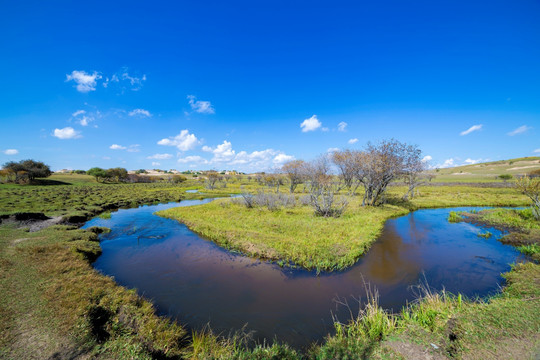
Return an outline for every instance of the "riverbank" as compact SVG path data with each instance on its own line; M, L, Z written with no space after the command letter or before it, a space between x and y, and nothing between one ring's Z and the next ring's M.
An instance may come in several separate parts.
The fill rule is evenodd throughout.
M338 328L337 335L329 337L323 344L315 345L302 354L285 346L275 345L246 349L244 336L216 336L209 331L197 332L191 336L179 325L157 316L151 304L131 290L118 286L113 279L101 275L92 268L91 261L102 251L94 231L78 229L74 226L56 225L33 233L6 223L0 229L0 358L9 359L75 358L120 359L210 359L301 359L332 359L341 357L381 359L418 358L417 354L457 358L525 358L534 356L538 342L540 305L539 266L533 263L517 266L507 275L508 285L500 295L483 301L473 301L434 294L410 308L409 315L390 315L375 306L370 307L363 318ZM38 187L16 187L17 193L1 197L0 208L3 214L41 209L49 216L64 216L73 212L88 211L85 194L72 199L74 192L66 186L55 186L55 190L45 189L32 193ZM464 190L446 193L449 200L464 202L459 205L524 205L516 194L510 194L505 204L505 196L481 193L470 188L471 195ZM159 186L160 201L183 194L187 188L182 186L166 188ZM114 198L115 190L104 193L86 189L81 193L94 194L105 203ZM127 184L123 202L130 199L129 193L143 190ZM424 204L442 204L442 199L423 198ZM49 202L46 190L54 193L57 200ZM422 189L421 194L431 193L431 189ZM151 196L142 201L159 201Z
M248 256L275 261L281 265L291 265L319 271L329 271L342 270L354 264L369 248L379 235L387 219L405 214L412 210L423 208L469 206L515 206L527 204L527 198L514 189L472 188L460 186L421 187L417 196L411 201L402 201L398 195L404 192L401 187L392 188L387 204L377 207L361 207L361 196L349 197L349 204L340 218L314 216L312 207L304 201L306 194L297 194L294 200L287 200L283 205L279 205L279 200L274 200L278 205L272 207L264 206L246 207L242 198L234 199L224 199L193 208L174 208L159 212L158 215L183 222L193 231L215 242L225 248L241 252Z

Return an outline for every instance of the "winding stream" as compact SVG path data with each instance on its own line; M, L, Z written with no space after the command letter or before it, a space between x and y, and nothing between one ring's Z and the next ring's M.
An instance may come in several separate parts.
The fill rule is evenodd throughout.
M496 293L504 282L500 274L511 269L509 264L521 260L521 255L515 249L496 240L502 234L498 230L480 228L467 223L448 223L448 212L472 209L463 208L419 210L404 216L387 221L381 236L357 264L345 271L320 275L304 270L281 268L275 264L256 260L227 251L193 233L182 223L152 215L157 211L173 207L200 205L213 200L205 199L149 206L117 211L108 219L94 218L83 227L104 226L111 228L111 233L101 236L103 253L94 264L95 268L107 275L113 276L118 283L129 288L137 288L139 293L154 302L160 315L168 316L191 328L200 329L209 323L216 332L225 334L240 329L247 323L246 329L254 332L255 339L276 339L296 347L303 347L320 340L332 329L332 313L343 321L349 317L349 310L335 302L336 298L347 299L354 312L358 306L354 298L364 295L365 281L378 289L382 307L397 310L417 295L411 287L425 280L434 290L442 289L472 297ZM488 230L495 235L487 239L477 236Z

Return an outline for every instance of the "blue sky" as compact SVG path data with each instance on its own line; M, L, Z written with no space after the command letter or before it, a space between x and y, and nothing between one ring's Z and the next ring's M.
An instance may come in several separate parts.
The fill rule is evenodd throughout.
M332 149L361 148L369 141L393 138L418 145L433 166L444 166L540 154L540 3L536 1L437 1L324 2L258 1L99 2L26 1L0 3L0 127L0 162L31 158L49 163L53 169L87 169L93 166L143 168L269 170L292 158L309 160Z

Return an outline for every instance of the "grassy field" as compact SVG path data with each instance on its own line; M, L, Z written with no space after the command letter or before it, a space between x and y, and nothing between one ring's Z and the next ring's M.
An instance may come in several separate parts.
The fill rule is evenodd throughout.
M519 158L482 163L456 167L439 169L431 172L436 175L434 182L445 182L452 183L457 182L486 183L492 182L505 183L497 177L502 174L519 175L523 175L535 170L540 169L540 157L526 157L524 158Z
M336 324L336 333L302 353L280 344L246 347L248 338L240 333L232 336L219 336L208 329L190 334L180 326L156 315L151 303L94 270L90 264L101 252L96 229L82 230L70 225L56 225L32 233L14 223L2 223L0 229L0 359L82 358L112 359L418 359L429 354L435 358L492 359L533 359L539 348L540 320L540 265L533 263L515 266L506 276L509 284L501 294L485 300L468 300L456 295L425 293L424 297L397 314L388 314L378 307L375 297L360 317L345 324ZM453 186L422 187L417 197L409 202L400 201L404 188L392 187L387 206L376 209L362 209L354 201L341 219L317 219L306 206L272 211L266 209L234 209L241 206L223 199L204 206L189 208L194 212L206 212L236 232L240 227L230 211L235 210L247 228L259 223L259 234L242 238L247 243L271 244L280 251L291 253L289 260L304 259L307 265L316 263L316 246L308 241L298 244L282 244L270 235L270 228L280 236L299 237L310 224L315 230L310 235L312 241L320 241L329 269L345 266L367 248L380 229L386 218L424 207L475 205L525 205L527 200L512 189ZM96 184L91 177L60 175L52 180L67 184L21 186L17 185L0 185L0 212L5 215L23 212L43 212L49 216L80 216L85 219L124 206L171 201L189 197L216 196L263 188L252 181L234 182L202 194L186 194L184 190L203 187L197 179L179 185L161 184ZM527 237L537 226L530 218L517 214L494 216L501 226L511 226ZM356 235L356 241L344 241L349 232ZM320 234L334 233L338 233L325 238ZM271 251L262 247L256 251Z

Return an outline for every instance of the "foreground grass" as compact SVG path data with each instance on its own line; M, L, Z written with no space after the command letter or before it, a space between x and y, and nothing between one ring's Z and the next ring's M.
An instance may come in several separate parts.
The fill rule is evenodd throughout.
M239 251L250 256L278 261L279 264L293 264L309 269L320 271L340 270L352 266L377 238L388 218L403 215L414 209L431 207L452 206L514 206L527 204L526 198L514 189L504 189L451 186L421 187L418 194L410 203L399 200L405 188L397 187L391 188L389 203L379 207L361 207L361 196L354 197L343 215L338 218L327 218L314 216L312 208L306 205L297 205L293 207L270 210L264 207L247 208L237 201L226 199L195 207L173 208L159 212L158 215L178 220L184 223L192 230L226 248Z

